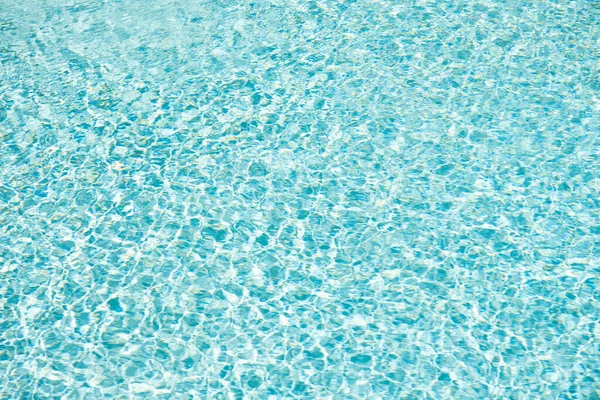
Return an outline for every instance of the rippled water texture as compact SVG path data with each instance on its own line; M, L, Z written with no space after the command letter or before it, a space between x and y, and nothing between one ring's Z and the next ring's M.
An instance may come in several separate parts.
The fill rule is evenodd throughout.
M0 399L600 399L600 1L476 1L137 0L0 0Z

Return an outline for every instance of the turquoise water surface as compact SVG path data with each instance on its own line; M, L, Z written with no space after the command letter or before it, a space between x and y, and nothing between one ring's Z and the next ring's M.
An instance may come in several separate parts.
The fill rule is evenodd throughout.
M585 0L494 1L274 0L0 0L0 399L600 399L600 2Z

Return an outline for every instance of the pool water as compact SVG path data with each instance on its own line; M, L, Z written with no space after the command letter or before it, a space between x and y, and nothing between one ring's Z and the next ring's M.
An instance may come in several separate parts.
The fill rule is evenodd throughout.
M0 399L600 399L600 1L509 1L157 0L0 0Z

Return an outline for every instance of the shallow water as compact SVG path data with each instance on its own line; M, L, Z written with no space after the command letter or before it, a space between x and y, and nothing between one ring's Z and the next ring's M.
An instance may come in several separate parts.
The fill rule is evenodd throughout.
M599 399L600 393L600 2L591 1L276 1L0 0L0 399L134 399Z

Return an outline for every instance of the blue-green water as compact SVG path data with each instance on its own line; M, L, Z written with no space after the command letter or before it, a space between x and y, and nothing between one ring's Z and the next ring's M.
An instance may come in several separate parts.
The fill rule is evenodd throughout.
M0 0L0 399L599 399L600 391L600 3L596 1L346 1Z

